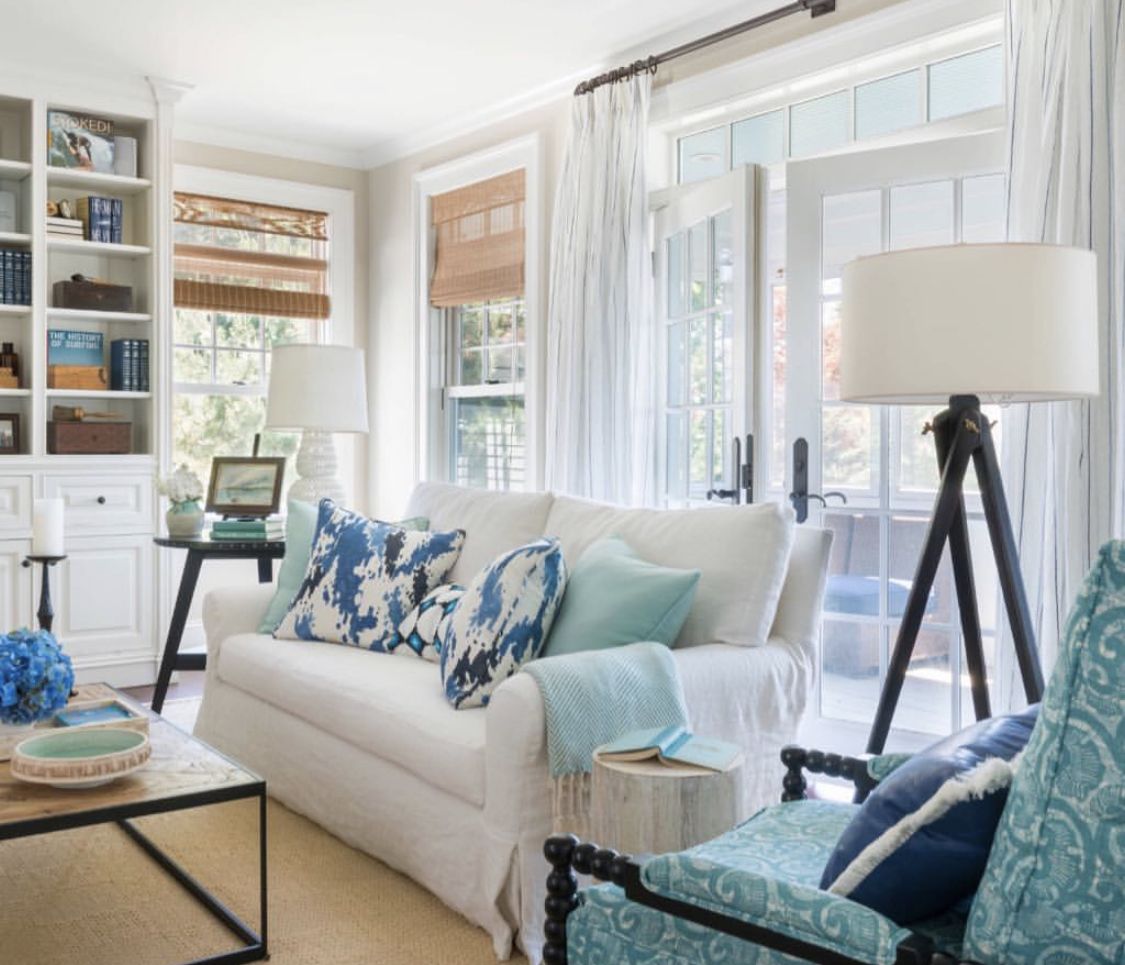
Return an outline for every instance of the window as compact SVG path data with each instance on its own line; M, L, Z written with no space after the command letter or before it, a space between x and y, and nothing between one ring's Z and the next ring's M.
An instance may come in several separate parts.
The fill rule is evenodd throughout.
M676 140L677 183L686 184L718 176L733 167L748 163L769 165L793 159L810 157L842 148L855 141L863 141L1004 104L1003 46L995 44L968 52L814 97L784 104L766 112L737 118L731 124L692 132Z
M528 483L526 394L525 388L528 363L527 316L525 300L525 213L526 173L522 168L430 196L430 217L436 243L427 299L437 319L441 360L441 412L438 420L439 450L433 471L456 484L492 489L523 489Z
M327 213L177 191L174 198L174 276L172 457L175 464L186 463L206 481L212 456L219 454L248 454L264 422L270 351L274 345L323 340L331 308L329 285L329 221ZM267 434L263 437L262 454L290 456L296 450L297 436Z

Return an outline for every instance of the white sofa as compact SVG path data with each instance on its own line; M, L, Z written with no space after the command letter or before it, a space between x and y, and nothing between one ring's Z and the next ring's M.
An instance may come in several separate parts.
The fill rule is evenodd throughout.
M272 795L348 842L411 876L491 935L498 958L508 958L515 937L534 963L539 958L546 864L540 850L551 829L551 798L546 756L544 711L536 683L522 672L502 684L487 708L455 711L443 699L437 666L408 655L375 654L348 647L272 638L255 632L273 587L249 586L213 591L203 605L208 648L207 682L195 733L265 777ZM791 511L770 505L685 512L624 510L548 494L497 494L424 483L414 493L406 513L429 517L432 529L464 528L467 540L451 578L463 583L499 553L544 534L559 536L570 565L593 539L613 533L623 536L643 557L662 564L703 569L695 604L674 653L693 727L698 732L739 742L746 755L745 811L776 799L780 788L779 748L793 739L811 686L813 645L824 587L831 534L819 529L794 530ZM727 634L732 614L748 626L773 627L746 646L710 642ZM762 587L762 549L776 536L783 544L776 588Z

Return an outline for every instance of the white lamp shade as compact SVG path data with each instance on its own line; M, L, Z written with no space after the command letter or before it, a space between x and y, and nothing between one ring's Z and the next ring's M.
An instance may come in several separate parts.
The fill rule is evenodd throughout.
M1039 401L1093 396L1099 392L1096 257L1092 251L1058 246L1009 243L919 248L860 258L844 266L842 279L840 393L844 400L873 403L942 403L952 395L976 395L987 401Z
M307 430L331 432L368 432L364 351L350 347L300 344L275 347L272 351L265 428L273 430Z

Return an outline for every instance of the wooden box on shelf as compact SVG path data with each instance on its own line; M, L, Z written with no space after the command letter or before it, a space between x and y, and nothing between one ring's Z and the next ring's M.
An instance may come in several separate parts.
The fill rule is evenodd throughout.
M74 365L49 365L48 370L48 387L55 389L91 390L98 391L109 389L105 367L96 366Z
M86 422L53 420L47 422L47 446L49 454L128 454L132 452L132 422Z
M53 306L57 308L66 308L105 311L132 312L133 308L133 290L131 286L117 285L98 281L69 279L55 282L53 288Z
M0 367L0 388L5 389L18 389L20 386L19 379L9 367Z

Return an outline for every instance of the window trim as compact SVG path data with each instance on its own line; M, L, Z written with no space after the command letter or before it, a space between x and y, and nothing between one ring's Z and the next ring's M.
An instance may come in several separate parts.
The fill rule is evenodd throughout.
M430 197L520 168L525 169L525 265L526 367L523 385L526 426L527 464L526 489L537 490L543 487L543 414L542 395L545 379L543 344L546 322L540 237L544 223L539 134L515 139L415 174L412 183L415 243L415 359L416 385L415 480L447 480L448 442L445 426L445 337L442 311L429 304L429 280L433 272L435 247L430 212Z

